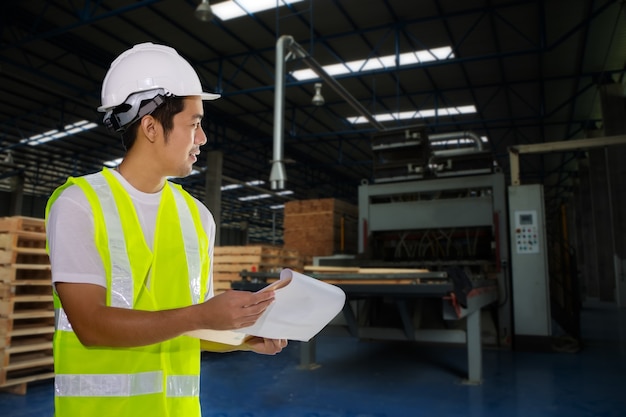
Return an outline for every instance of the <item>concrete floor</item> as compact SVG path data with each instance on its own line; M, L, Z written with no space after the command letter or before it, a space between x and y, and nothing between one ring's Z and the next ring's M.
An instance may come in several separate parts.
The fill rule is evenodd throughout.
M586 303L582 319L584 345L579 352L539 353L484 350L483 384L471 387L460 382L466 373L466 352L464 348L417 345L403 342L375 342L337 337L321 337L317 345L317 359L321 366L313 370L299 370L299 343L293 343L278 356L268 357L244 352L203 355L202 402L204 417L330 417L487 416L521 416L613 417L626 416L626 309L618 310L611 304L590 301ZM52 380L29 385L26 396L0 393L0 417L52 416Z

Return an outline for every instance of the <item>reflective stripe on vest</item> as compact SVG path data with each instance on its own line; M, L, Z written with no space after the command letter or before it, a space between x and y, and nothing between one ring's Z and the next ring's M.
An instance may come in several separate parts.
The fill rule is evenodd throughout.
M84 178L96 192L103 213L108 235L108 241L112 267L111 272L111 306L116 307L129 309L133 307L134 289L130 264L124 238L124 234L117 206L111 189L103 175L98 174L84 176Z
M171 186L173 193L180 220L187 261L188 273L192 303L197 305L200 301L201 285L201 260L198 240L192 215L188 205L184 197L178 188Z
M59 308L55 309L55 329L58 330L72 332L73 330L71 324L68 319L66 314L62 308Z
M155 394L163 392L163 373L160 371L131 374L69 374L55 375L55 392L58 397L126 397L150 394ZM167 377L166 393L168 397L176 397L195 396L199 395L199 376L176 375Z

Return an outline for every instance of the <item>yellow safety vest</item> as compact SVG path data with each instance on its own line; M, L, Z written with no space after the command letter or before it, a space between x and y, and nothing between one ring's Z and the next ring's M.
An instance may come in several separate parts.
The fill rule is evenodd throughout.
M131 198L111 172L105 168L102 172L70 179L53 193L46 208L46 219L52 205L66 187L74 183L83 190L93 211L96 246L103 261L107 283L107 306L151 311L178 308L202 302L208 286L209 267L208 250L209 240L203 228L195 200L178 185L169 183L163 189L158 212L152 252L147 246ZM200 344L197 339L181 336L165 342L137 348L88 348L82 345L73 331L58 298L55 293L56 327L53 345L55 368L55 413L57 417L90 416L133 417L148 415L152 417L171 416L201 416L199 398L200 360Z

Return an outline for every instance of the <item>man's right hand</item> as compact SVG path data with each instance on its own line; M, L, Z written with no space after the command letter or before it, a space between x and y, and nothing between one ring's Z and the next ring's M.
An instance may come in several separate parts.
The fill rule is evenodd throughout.
M250 326L254 324L267 308L274 300L274 291L266 291L254 293L246 291L228 290L218 295L195 307L198 317L197 323L200 329L204 328L216 330L232 330Z

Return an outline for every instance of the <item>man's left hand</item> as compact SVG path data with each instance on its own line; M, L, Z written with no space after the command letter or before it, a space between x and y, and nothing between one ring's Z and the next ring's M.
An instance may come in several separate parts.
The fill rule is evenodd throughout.
M273 355L281 352L283 348L287 346L287 339L271 339L254 336L251 336L245 340L244 343L250 350L260 354Z

